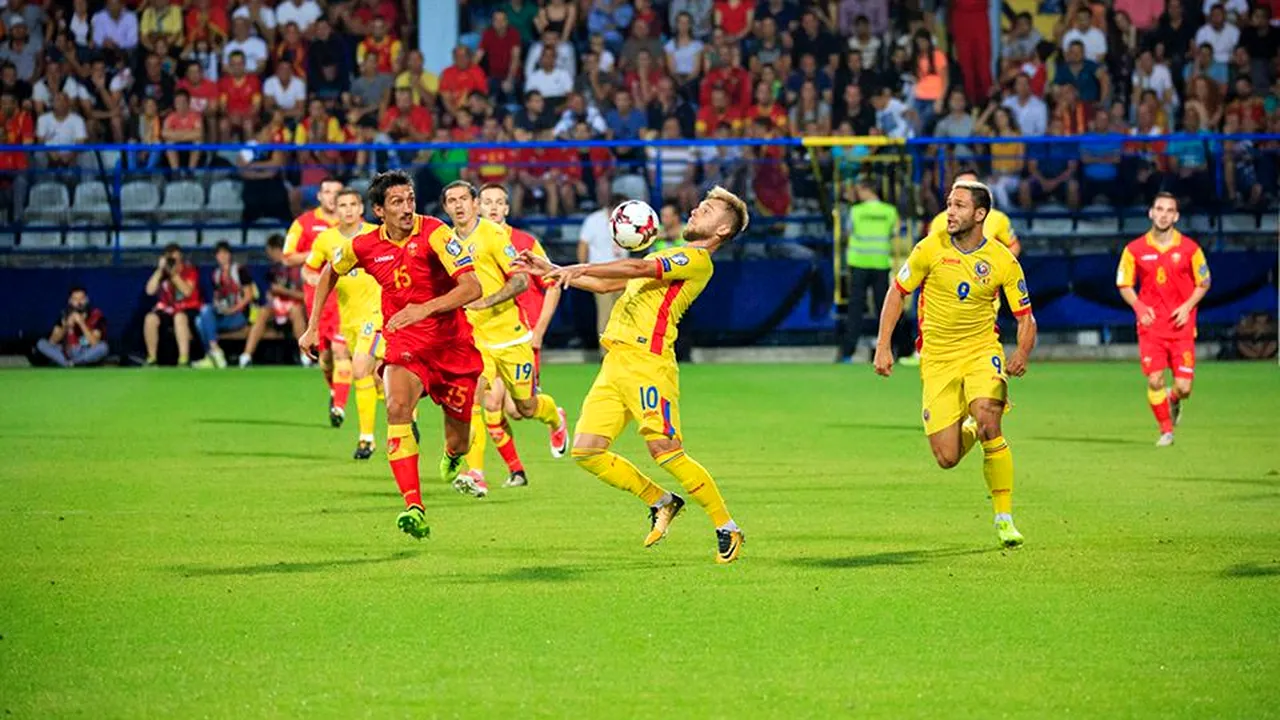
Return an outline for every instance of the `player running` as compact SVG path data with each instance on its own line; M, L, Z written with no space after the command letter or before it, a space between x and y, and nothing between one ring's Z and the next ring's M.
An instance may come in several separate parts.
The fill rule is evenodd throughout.
M333 427L340 427L345 417L345 410L350 388L352 372L350 356L340 333L340 319L336 299L330 298L322 316L323 321L319 329L319 362L329 389L329 419ZM296 218L287 231L285 246L285 263L296 268L305 264L315 239L321 233L337 224L336 211L336 195L343 187L341 181L327 177L321 182L318 194L318 206ZM304 279L304 296L307 315L310 317L316 291L315 283Z
M947 239L929 236L916 245L886 296L881 315L874 365L876 373L887 377L892 371L891 335L901 315L904 298L923 286L919 318L922 342L920 370L923 387L923 422L935 459L943 469L955 467L976 442L981 442L984 455L983 471L995 514L995 526L1000 543L1008 548L1023 544L1024 538L1015 527L1012 516L1013 460L1001 429L1002 414L1008 410L1007 376L1023 376L1037 334L1024 276L1019 263L1009 249L984 237L983 224L991 208L991 191L982 183L963 181L952 187L947 204ZM996 314L995 297L1001 288L1018 322L1017 348L1007 362L995 328Z
M376 280L364 270L356 268L338 278L335 288L342 335L350 351L359 425L359 439L353 458L360 460L371 458L375 447L374 430L378 392L375 380L376 363L383 355L385 344L378 341L378 334L382 328L381 289ZM363 200L359 192L350 188L344 188L336 194L336 217L339 224L319 234L312 245L303 269L304 280L315 286L325 265L336 260L336 252L358 236L378 229L363 220L364 210Z
M997 241L1007 247L1016 258L1021 255L1021 245L1007 214L993 207L982 224L983 236ZM930 223L928 237L945 241L951 237L948 228L948 212L944 210L936 215ZM972 171L962 171L955 176L953 187L965 182L979 182L978 174Z
M1158 193L1148 214L1153 226L1147 233L1129 243L1122 253L1116 281L1121 296L1134 310L1137 320L1137 330L1142 369L1148 381L1147 397L1161 432L1156 447L1167 447L1174 443L1173 427L1180 421L1182 401L1190 397L1194 375L1197 306L1210 288L1210 271L1202 249L1196 242L1173 229L1179 218L1178 200L1172 195L1164 192ZM1164 377L1166 367L1172 371L1174 383L1172 396L1167 392Z
M744 201L723 188L714 187L691 213L684 229L685 245L651 253L644 258L558 267L526 250L518 267L560 283L597 293L625 291L614 307L600 342L606 352L600 371L583 404L581 416L576 427L572 455L581 467L608 484L635 494L649 506L650 528L643 545L650 547L662 539L686 502L659 486L626 459L610 451L611 445L631 419L635 420L655 462L678 480L709 515L717 531L717 563L732 563L738 556L744 541L743 530L733 521L715 481L706 469L684 451L680 426L678 369L673 348L680 319L710 281L713 271L711 255L745 229L749 219Z
M429 536L420 488L418 444L412 429L413 411L421 397L428 394L443 410L445 445L439 473L447 484L455 480L470 442L471 407L483 365L462 307L483 295L471 256L442 221L415 213L415 194L411 178L400 170L376 175L367 194L382 227L342 243L332 254L332 261L322 270L308 328L298 345L313 354L319 341L322 308L339 277L359 267L372 275L381 287L386 347L383 375L387 409L388 461L407 508L397 518L399 529L417 539Z
M466 457L468 469L458 477L454 488L483 497L489 493L483 470L485 446L489 431L486 426L501 427L502 395L492 390L498 379L513 398L518 417L536 419L549 427L552 457L562 457L568 450L568 434L564 412L548 394L536 392L535 383L535 356L531 345L532 333L513 299L529 288L528 274L512 268L517 255L504 228L479 215L478 191L469 182L459 180L446 185L442 193L442 204L453 222L455 235L468 246L484 296L466 307L467 316L473 328L476 345L483 359L484 369L472 420L472 445Z
M540 390L540 359L542 342L559 302L561 291L559 284L546 282L541 278L531 278L528 289L515 296L515 302L525 325L532 328L533 337L530 341L534 356L534 390ZM503 413L499 415L500 425L493 425L493 413L486 404L485 422L491 439L508 467L509 475L503 486L519 487L528 485L528 479L514 441L508 417L520 417L514 401L501 378L495 378L489 394L498 396ZM518 254L527 250L541 257L547 257L540 243L530 234L507 224L509 209L509 194L504 185L490 183L480 187L480 215L501 226L508 234L510 243Z

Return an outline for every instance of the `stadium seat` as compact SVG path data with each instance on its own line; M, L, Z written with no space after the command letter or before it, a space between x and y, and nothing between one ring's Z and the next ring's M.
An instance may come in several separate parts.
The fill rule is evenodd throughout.
M205 228L202 232L202 244L211 247L222 241L229 243L233 247L238 247L242 245L244 241L242 229L236 228L225 228L213 229Z
M83 182L76 186L71 213L73 220L91 224L105 224L110 222L112 218L110 199L106 185L99 181L91 180Z
M347 183L348 187L359 192L362 198L366 196L371 182L369 179L360 178L358 179L354 179Z
M212 219L240 220L244 207L241 183L231 180L220 180L211 185L207 204L204 208L206 215Z
M1122 225L1122 232L1127 236L1136 236L1145 232L1150 229L1150 221L1145 213L1138 215L1132 213L1135 211L1126 211Z
M1258 220L1256 216L1252 214L1235 213L1223 215L1221 220L1223 231L1227 233L1251 233L1258 230Z
M255 225L245 229L245 245L249 247L258 248L265 247L267 239L271 236L278 234L283 235L287 229L275 225L269 226Z
M163 201L159 206L167 219L173 220L196 221L205 209L205 200L204 189L199 183L191 181L180 181L166 184Z
M72 228L67 232L65 245L69 248L84 249L105 249L111 247L112 232L104 230L84 230Z
M1212 216L1203 214L1195 214L1183 219L1183 223L1186 231L1194 236L1204 235L1214 231L1215 227L1214 219Z
M0 248L11 248L15 246L17 241L17 236L13 233L0 233Z
M1094 204L1082 208L1079 212L1075 227L1075 234L1083 236L1096 236L1113 235L1117 233L1119 225L1114 209L1108 206Z
M62 247L62 230L49 230L41 231L23 230L20 234L18 249L25 250L42 250Z
M1047 204L1038 208L1038 213L1043 213L1046 217L1035 217L1032 221L1032 228L1034 233L1039 235L1060 236L1071 235L1073 222L1069 217L1051 217L1055 215L1065 214L1069 210L1065 206L1054 204Z
M1259 230L1264 233L1273 234L1280 230L1280 216L1275 212L1267 212L1261 215L1259 226Z
M118 234L119 246L124 249L133 249L154 247L154 237L151 229L135 228L121 230Z
M176 243L185 248L193 247L199 245L200 234L198 230L173 226L191 225L193 219L166 222L156 229L156 243L161 246L171 243Z
M52 182L45 182L34 185L30 190L25 215L27 221L34 224L42 224L55 225L65 223L68 217L70 208L70 197L66 186L60 183Z
M121 207L123 216L127 219L132 218L139 218L150 219L155 213L160 204L160 194L155 184L148 181L132 181L124 184L121 189Z

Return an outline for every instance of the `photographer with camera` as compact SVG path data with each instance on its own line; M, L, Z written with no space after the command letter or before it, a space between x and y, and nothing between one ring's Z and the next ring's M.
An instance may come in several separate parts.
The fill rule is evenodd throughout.
M197 269L193 266L185 263L181 249L176 243L167 245L145 287L147 296L157 296L156 306L146 315L144 322L144 338L147 352L146 367L156 366L160 330L162 323L172 326L178 349L178 366L188 366L192 323L201 306Z
M98 364L107 356L109 349L104 337L106 326L105 318L99 309L91 307L87 291L82 287L72 287L60 320L47 339L40 339L36 346L38 352L60 367L72 367Z
M213 302L202 306L197 321L197 328L206 347L206 357L192 366L199 368L225 368L227 364L225 355L218 343L219 333L238 331L246 327L249 321L247 313L256 295L256 287L248 269L233 262L232 248L228 242L220 240L215 249L215 257L217 264L212 274Z

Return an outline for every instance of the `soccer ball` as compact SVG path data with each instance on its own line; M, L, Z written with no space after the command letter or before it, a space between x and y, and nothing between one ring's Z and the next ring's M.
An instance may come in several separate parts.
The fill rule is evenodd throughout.
M657 237L660 227L659 215L646 203L638 200L627 200L616 207L611 214L609 220L612 239L620 247L630 252L640 251L650 246Z

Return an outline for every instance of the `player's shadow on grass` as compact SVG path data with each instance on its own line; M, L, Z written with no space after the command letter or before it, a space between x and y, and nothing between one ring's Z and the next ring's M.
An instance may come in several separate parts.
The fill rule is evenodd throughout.
M312 454L276 451L228 451L206 450L200 453L208 457L227 458L279 459L295 461L324 462L332 462L331 457Z
M1234 565L1227 568L1221 573L1224 578L1249 578L1272 577L1280 577L1280 563L1264 563L1254 562Z
M852 569L887 566L900 566L924 564L931 561L949 558L987 554L1001 551L997 546L989 548L947 548L927 550L908 550L839 557L798 558L787 561L788 564L804 567L831 569Z
M316 422L308 422L293 420L249 418L198 418L194 421L199 424L259 426L280 427L297 427L322 429L329 426Z
M1212 477L1166 477L1165 480L1180 482L1195 482L1270 488L1280 487L1280 477L1268 478Z
M588 571L586 568L570 565L536 565L512 568L498 572L472 575L461 575L436 578L437 582L445 583L454 582L461 584L493 584L546 582L551 583L563 583L583 580Z
M343 568L396 562L414 557L418 554L408 550L381 557L350 558L310 562L282 562L234 566L202 566L186 565L170 566L170 570L184 577L190 578L287 574L314 573Z

